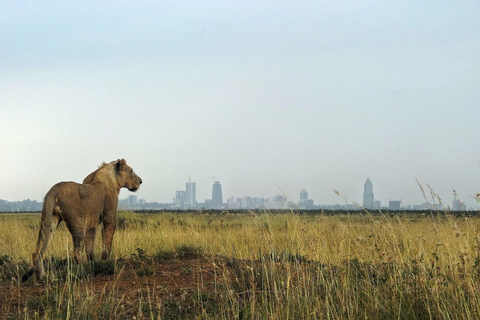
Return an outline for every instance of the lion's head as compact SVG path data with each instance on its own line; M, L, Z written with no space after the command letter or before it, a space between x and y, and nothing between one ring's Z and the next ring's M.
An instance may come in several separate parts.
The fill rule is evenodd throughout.
M136 174L130 166L128 166L125 160L121 159L116 161L115 168L117 175L117 180L119 183L120 187L124 187L131 191L137 191L142 183L142 179Z

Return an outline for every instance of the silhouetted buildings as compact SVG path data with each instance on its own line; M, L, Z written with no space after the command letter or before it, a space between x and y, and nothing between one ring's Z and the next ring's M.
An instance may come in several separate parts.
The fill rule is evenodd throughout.
M173 203L172 208L174 209L178 209L182 210L187 209L195 209L197 205L196 198L196 184L195 182L191 182L189 178L189 182L186 183L186 190L179 190L175 192L175 198L173 199Z
M129 197L128 195L127 202L127 206L130 207L136 207L137 205L137 200L138 200L136 195L130 195Z
M363 207L366 209L374 209L374 200L373 185L370 179L368 177L364 185L363 202Z
M308 193L304 188L300 193L300 198L301 202L303 200L308 200Z
M388 209L391 210L395 211L396 210L400 210L402 209L401 204L401 202L397 200L390 200L389 202Z
M121 210L155 210L162 209L167 207L170 208L171 204L163 204L155 202L148 202L144 199L138 199L136 195L131 195L126 198L118 201L118 209Z
M291 202L290 203L284 195L276 195L270 200L266 199L263 204L265 209L281 209L279 210L287 209L291 209L295 208L295 203Z
M219 181L215 181L212 188L212 198L211 205L214 209L218 209L223 207L223 200L222 191L222 187Z
M246 209L265 209L264 202L265 204L265 202L264 198L258 197L245 196L242 198L238 198L230 197L227 202L227 208L231 210Z
M255 209L266 210L272 209L277 210L311 210L315 209L336 210L358 210L362 209L371 210L389 210L393 211L402 210L436 210L467 211L466 205L459 200L455 191L451 209L445 206L441 203L425 203L418 205L403 205L402 200L388 200L383 207L381 201L374 199L373 184L369 177L364 183L363 202L363 207L354 201L348 203L345 196L345 204L336 204L330 205L326 204L314 205L314 200L309 198L309 193L303 188L299 194L299 201L295 202L283 195L277 195L270 198L246 196L240 197L229 197L224 204L222 186L219 181L214 181L212 188L212 194L211 199L206 199L204 203L198 203L196 199L196 183L189 180L186 184L186 190L182 190L176 191L172 203L167 204L149 203L142 199L137 199L136 195L130 195L125 199L119 201L119 209L135 210L140 209L156 209L160 208L164 209L183 210L221 209L234 210L248 209L255 210ZM3 202L3 208L9 210L13 210ZM29 207L23 206L19 210L24 210Z
M175 197L173 201L173 205L174 204L176 208L183 209L184 209L185 205L186 193L186 191L181 190L175 192Z
M304 188L300 193L300 200L298 203L298 209L302 209L307 210L314 209L314 203L313 199L308 199L308 193Z
M192 209L196 208L197 204L196 199L196 183L190 181L186 183L186 189L185 198L184 209Z
M454 198L452 204L452 211L465 211L466 209L466 205L461 202L460 201L457 197L457 195L455 191L454 192Z

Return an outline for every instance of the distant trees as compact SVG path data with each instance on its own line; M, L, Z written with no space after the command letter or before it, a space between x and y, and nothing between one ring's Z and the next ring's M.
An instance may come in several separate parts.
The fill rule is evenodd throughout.
M0 198L0 212L32 212L41 211L43 203L41 202L37 202L36 200L32 200L28 199L21 201L10 202L6 200L1 200Z

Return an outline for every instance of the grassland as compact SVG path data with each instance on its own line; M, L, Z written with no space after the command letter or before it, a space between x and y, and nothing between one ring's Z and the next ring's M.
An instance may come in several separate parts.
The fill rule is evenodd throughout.
M37 283L32 279L22 284L19 279L28 268L38 230L39 214L18 214L0 215L0 314L2 319L133 319L430 319L480 319L480 217L453 217L445 213L419 216L407 215L340 215L336 216L285 214L231 214L205 215L164 213L154 214L119 213L111 260L103 262L74 264L70 258L72 244L68 231L63 226L57 233L48 250L48 277L43 283Z

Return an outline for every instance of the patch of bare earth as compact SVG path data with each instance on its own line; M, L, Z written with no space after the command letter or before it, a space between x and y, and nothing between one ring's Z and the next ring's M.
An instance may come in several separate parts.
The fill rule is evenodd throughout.
M133 259L120 259L116 262L114 274L105 275L89 276L83 279L75 280L77 288L88 290L88 295L98 301L109 301L116 304L115 308L120 308L125 315L138 315L138 311L141 306L153 306L157 310L161 310L165 303L176 304L180 309L182 304L194 300L201 301L214 298L216 287L222 280L222 275L213 259L203 257L181 260L174 260L162 262L148 261ZM15 318L25 313L27 309L31 312L35 312L35 305L28 301L41 299L48 291L66 289L68 283L62 282L55 284L35 283L32 279L23 284L13 277L11 283L0 283L0 318L4 319ZM39 314L43 313L40 306Z

